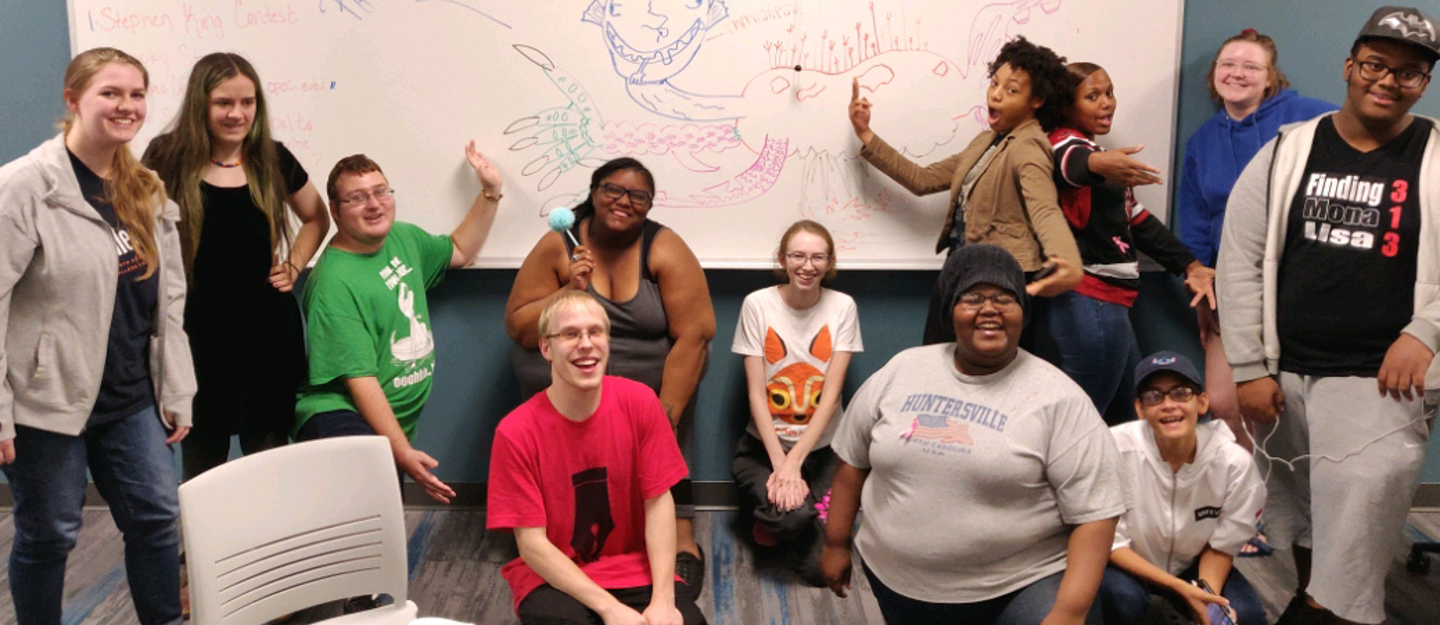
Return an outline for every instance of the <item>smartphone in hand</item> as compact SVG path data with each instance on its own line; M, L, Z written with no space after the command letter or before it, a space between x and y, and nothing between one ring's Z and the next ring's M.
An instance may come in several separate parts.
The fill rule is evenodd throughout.
M1209 603L1207 606L1207 619L1210 625L1235 625L1236 615L1231 607L1217 603ZM1204 579L1197 579L1195 583L1203 590L1213 595L1218 595Z

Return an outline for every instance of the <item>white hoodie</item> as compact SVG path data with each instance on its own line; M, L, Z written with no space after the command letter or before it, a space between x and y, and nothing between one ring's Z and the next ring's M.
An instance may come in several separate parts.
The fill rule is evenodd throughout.
M1120 452L1123 481L1132 504L1118 524L1112 550L1128 546L1151 563L1175 576L1193 564L1207 544L1215 550L1234 556L1256 532L1256 525L1268 493L1250 454L1236 443L1234 435L1223 422L1211 421L1196 425L1197 449L1195 460L1176 471L1161 457L1148 421L1138 420L1110 428Z

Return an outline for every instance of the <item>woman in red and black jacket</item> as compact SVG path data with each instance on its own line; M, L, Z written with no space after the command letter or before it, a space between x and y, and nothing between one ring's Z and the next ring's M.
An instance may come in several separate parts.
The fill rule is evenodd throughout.
M1116 105L1113 85L1107 71L1092 63L1072 63L1067 66L1073 82L1066 124L1048 133L1055 157L1054 176L1062 209L1081 253L1085 273L1079 287L1052 300L1045 320L1059 349L1059 367L1081 386L1110 424L1133 419L1130 377L1141 355L1127 314L1138 294L1140 279L1137 251L1142 251L1173 273L1183 276L1194 296L1192 307L1207 297L1213 307L1213 269L1207 268L1158 220L1135 199L1131 186L1160 182L1153 169L1129 156L1135 149L1104 151L1093 139L1110 131Z

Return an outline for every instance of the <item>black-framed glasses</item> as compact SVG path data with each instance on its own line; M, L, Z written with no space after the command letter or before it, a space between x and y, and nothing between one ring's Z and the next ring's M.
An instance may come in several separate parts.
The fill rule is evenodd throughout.
M1357 61L1360 76L1367 81L1377 82L1384 79L1387 74L1393 75L1397 85L1403 88L1418 88L1429 78L1430 74L1413 69L1397 68L1370 61Z
M646 190L630 189L610 183L602 183L597 187L609 200L617 200L621 197L627 194L632 204L642 207L648 207L652 202L654 197L652 193Z
M543 338L559 340L562 343L571 345L577 344L584 338L589 337L593 343L604 340L608 337L608 329L601 327L597 327L583 330L581 329L568 329L555 333L547 335Z
M821 253L809 255L799 252L791 252L784 255L787 260L797 266L801 266L808 261L817 266L825 265L830 259L830 255Z
M373 192L356 192L340 198L337 200L341 203L353 205L358 205L366 203L372 198L382 203L393 199L396 191L392 188L375 189Z
M1166 391L1162 391L1158 389L1147 389L1139 393L1139 399L1142 405L1147 406L1155 406L1161 404L1167 396L1171 399L1178 403L1188 402L1198 394L1198 391L1188 386L1177 386Z
M1007 293L988 295L976 292L968 292L961 295L959 299L959 305L969 311L979 311L988 300L998 312L1009 312L1015 309L1018 304L1018 299L1014 295Z

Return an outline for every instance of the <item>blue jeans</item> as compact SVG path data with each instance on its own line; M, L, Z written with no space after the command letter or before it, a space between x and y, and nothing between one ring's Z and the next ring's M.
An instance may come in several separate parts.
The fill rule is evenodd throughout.
M165 443L166 433L153 406L121 420L87 430L77 437L21 426L16 426L16 462L3 468L13 493L15 536L9 560L9 581L18 621L24 625L59 625L67 555L74 547L81 526L87 466L124 539L126 573L138 620L144 625L180 623L177 483L172 450Z
M1081 386L1110 426L1137 418L1133 407L1135 381L1132 374L1140 359L1138 344L1129 317L1129 307L1100 300L1070 291L1047 301L1045 316L1048 329L1059 350L1059 368Z
M890 625L951 625L956 624L1039 625L1052 610L1064 572L1057 573L1041 579L1020 590L981 602L961 604L930 603L906 597L886 587L865 564L863 569L886 623ZM1098 601L1093 603L1084 621L1088 625L1098 625L1102 622Z
M1173 602L1178 612L1188 617L1191 613L1188 605L1177 595L1168 591L1152 587L1139 579L1112 566L1107 565L1096 601L1101 605L1106 623L1142 623L1152 600L1152 592L1157 592ZM1238 621L1237 625L1265 625L1266 613L1259 597L1251 585L1238 570L1232 568L1220 593L1224 598L1228 599ZM1194 579L1197 567L1193 565L1177 577L1184 579Z

